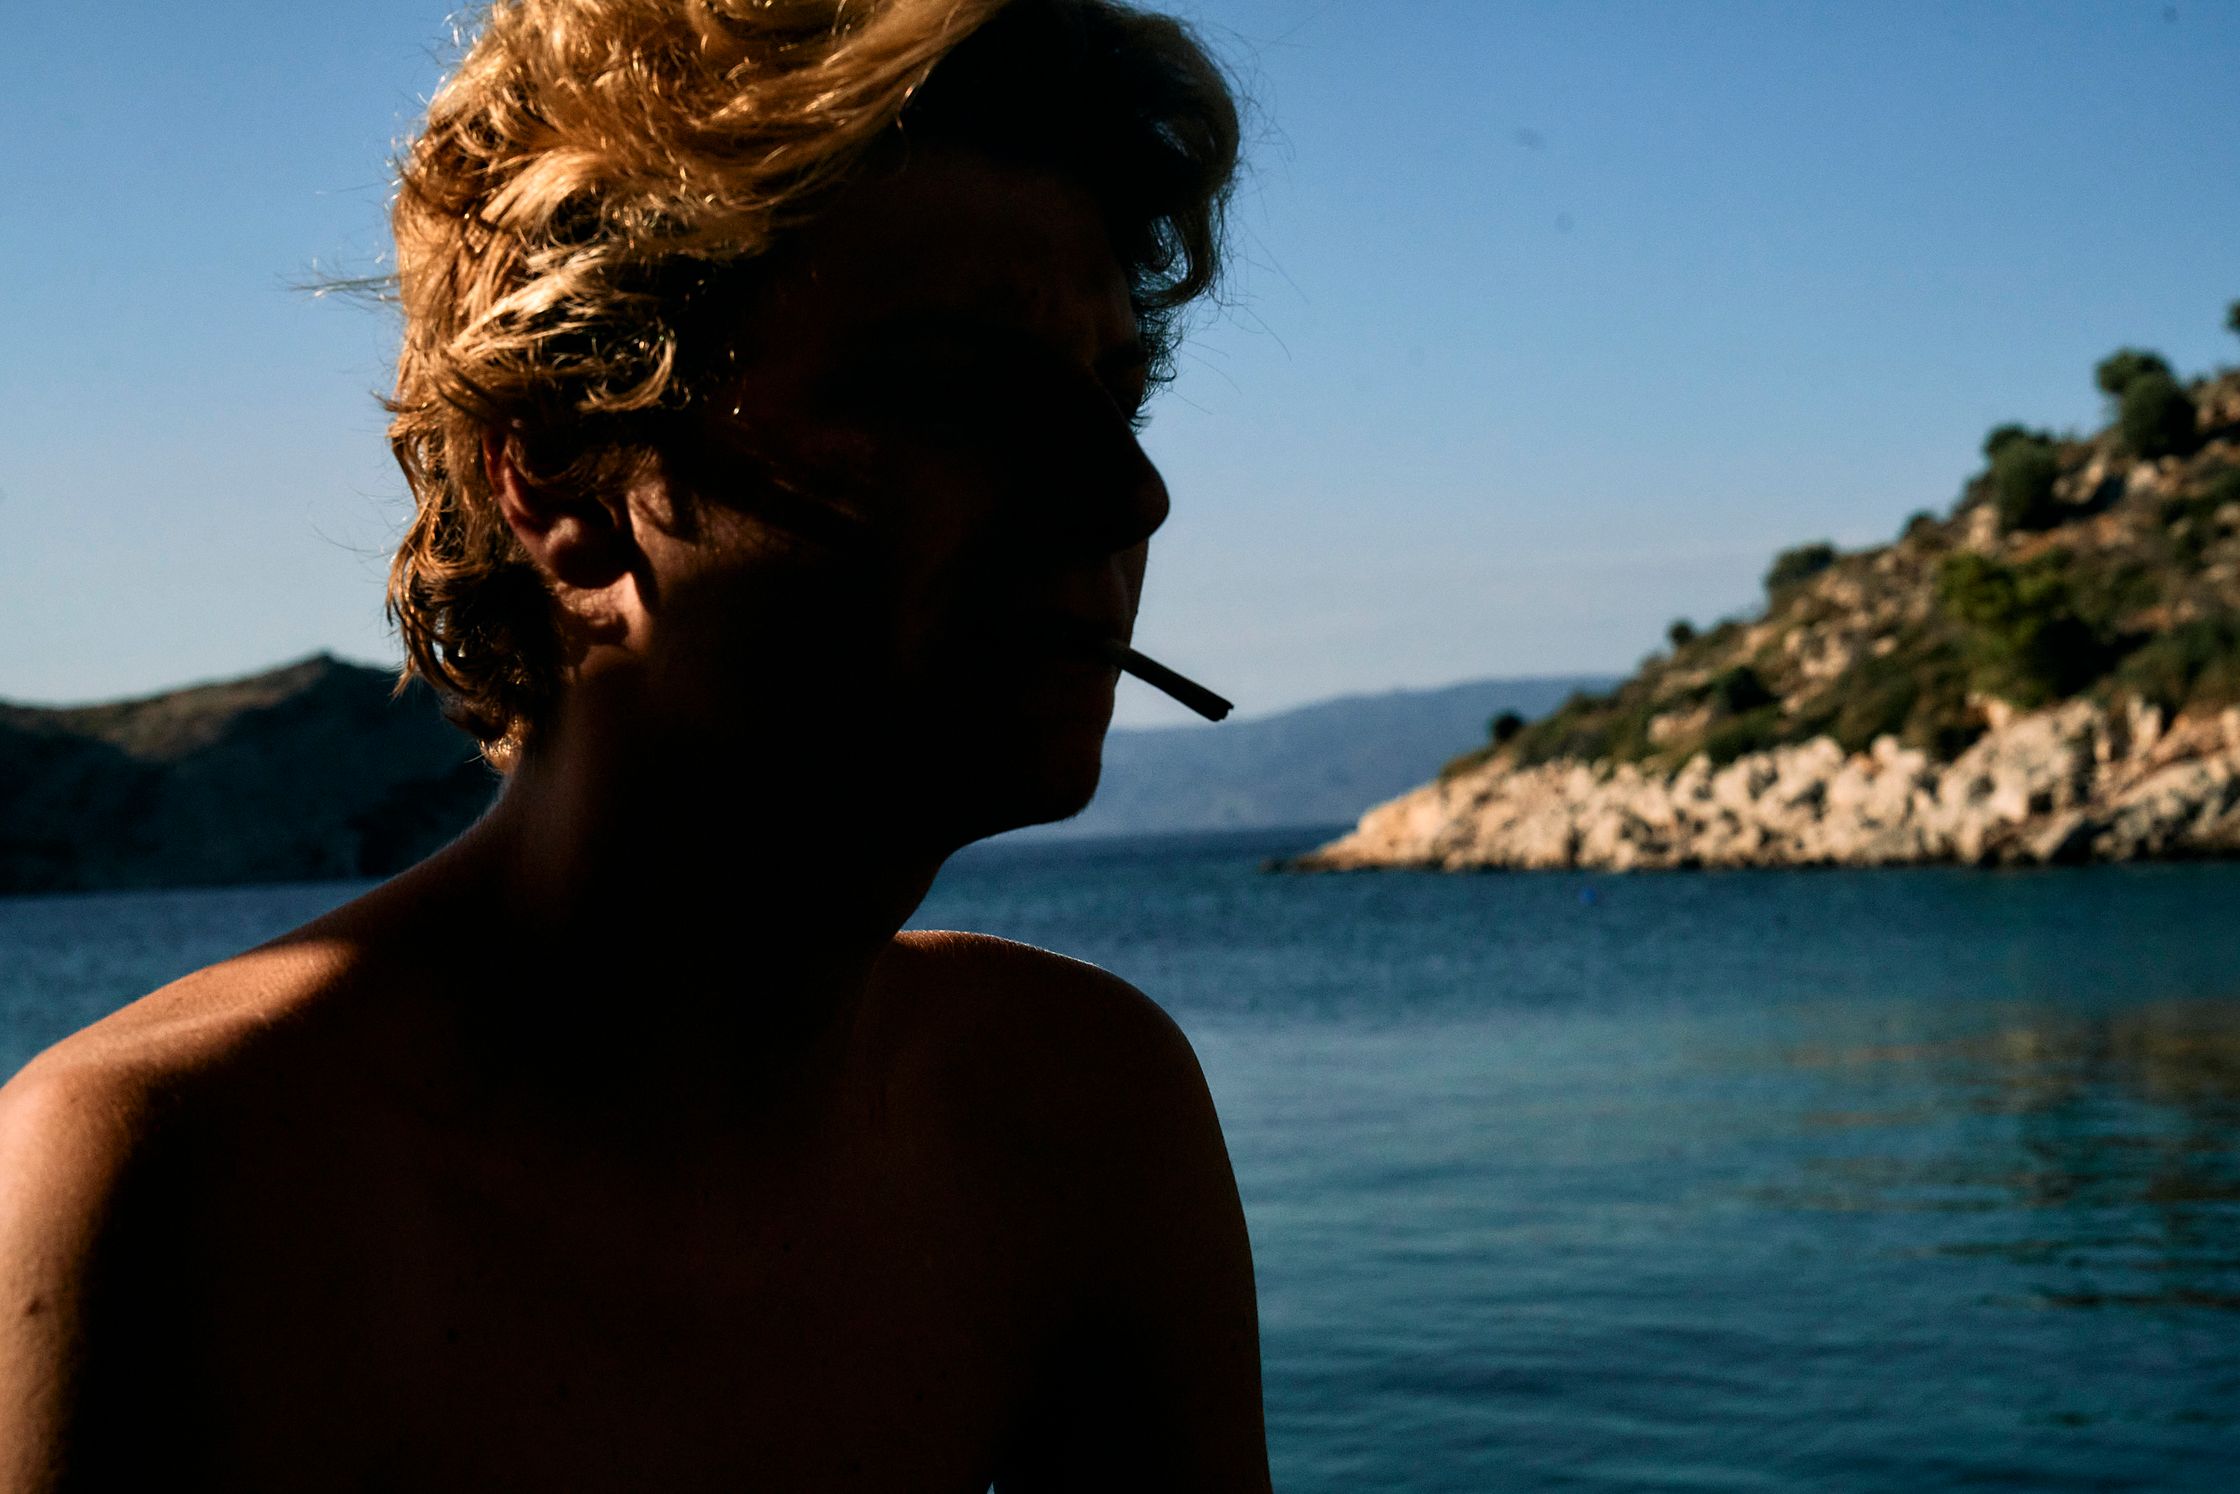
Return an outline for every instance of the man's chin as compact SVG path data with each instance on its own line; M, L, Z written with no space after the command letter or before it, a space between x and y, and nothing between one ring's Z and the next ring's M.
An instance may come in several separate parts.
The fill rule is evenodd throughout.
M1092 802L1101 776L1100 756L1095 752L1003 764L986 759L957 773L951 790L931 789L943 803L931 806L947 825L947 837L959 846L1016 829L1063 821L1078 815Z

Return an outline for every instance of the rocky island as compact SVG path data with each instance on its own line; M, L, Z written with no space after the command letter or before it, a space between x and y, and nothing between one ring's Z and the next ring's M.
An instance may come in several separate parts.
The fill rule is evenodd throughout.
M1498 717L1487 744L1451 762L1436 780L1368 811L1351 834L1283 865L1283 869L1628 869L1765 866L2018 865L2240 854L2240 369L2182 383L2158 355L2124 349L2097 369L2114 418L2096 435L2067 437L2007 424L1987 436L1985 462L1948 515L1917 514L1894 543L1845 555L1821 543L1784 551L1769 572L1764 610L1702 631L1675 622L1669 644L1613 692L1578 696L1536 723Z

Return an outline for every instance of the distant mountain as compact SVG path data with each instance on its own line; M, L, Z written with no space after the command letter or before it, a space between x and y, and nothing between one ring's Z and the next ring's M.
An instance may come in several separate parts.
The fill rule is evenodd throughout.
M0 892L195 885L381 876L408 866L456 835L491 799L496 782L468 739L442 719L431 694L417 685L399 699L391 672L320 655L269 673L127 701L66 709L0 704Z
M1541 717L1578 692L1605 689L1614 681L1606 677L1484 679L1439 688L1342 697L1259 718L1211 725L1113 731L1107 738L1102 779L1095 802L1081 815L1061 823L1014 832L1005 839L1041 839L1201 830L1339 824L1425 780L1456 752L1457 744L1485 738L1490 718L1507 710L1529 719Z
M443 721L432 694L418 684L396 697L390 672L320 655L267 673L123 702L66 708L0 704L0 893L385 877L432 852L473 822L498 784L467 738ZM1108 740L1104 785L1092 809L1073 821L1016 834L1066 836L1341 823L1435 771L1457 742L1483 735L1488 717L1506 709L1533 718L1606 679L1479 681L1438 689L1345 698L1220 727L1117 731Z

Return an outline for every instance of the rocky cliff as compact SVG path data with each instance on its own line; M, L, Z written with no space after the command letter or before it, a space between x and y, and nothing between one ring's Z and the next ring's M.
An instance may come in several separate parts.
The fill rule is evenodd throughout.
M1352 834L1300 860L1301 870L1409 866L1448 870L1865 865L1924 863L2028 864L2240 853L2240 708L2166 723L2161 708L2139 704L2119 713L2080 699L2007 720L1946 764L1884 735L1867 752L1847 753L1828 737L1740 756L1720 767L1700 753L1671 774L1626 764L1554 762L1519 768L1495 759L1370 810Z
M1820 544L1785 552L1770 571L1765 610L1703 631L1675 623L1671 643L1612 693L1583 697L1452 762L1438 780L1371 810L1351 834L1289 864L1305 871L1407 866L1449 869L2038 863L2240 854L2240 371L2177 386L2148 427L2110 375L2115 358L2101 370L2120 417L2097 436L2064 437L2003 426L1986 441L1987 462L1948 515L1918 514L1895 543L1846 555Z
M0 704L0 893L374 877L401 870L458 834L488 805L497 784L467 738L444 721L431 694L418 687L396 698L392 673L320 655L266 674L129 701L68 709Z

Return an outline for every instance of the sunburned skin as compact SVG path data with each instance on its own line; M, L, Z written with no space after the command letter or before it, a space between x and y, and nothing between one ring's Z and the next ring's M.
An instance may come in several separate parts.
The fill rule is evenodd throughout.
M549 581L573 660L559 710L483 821L440 855L294 934L165 988L45 1053L0 1092L0 1494L76 1489L985 1491L1267 1489L1251 1255L1219 1124L1188 1042L1142 993L1095 967L982 935L901 931L947 855L983 835L1076 812L1093 792L1119 664L1047 643L1072 628L1126 643L1167 492L1130 430L1145 376L1126 288L1089 200L1064 180L955 149L926 149L860 182L809 228L742 341L737 412L793 471L844 473L878 545L857 557L768 535L711 468L689 519L655 490L570 509L496 460L491 475L508 522Z

